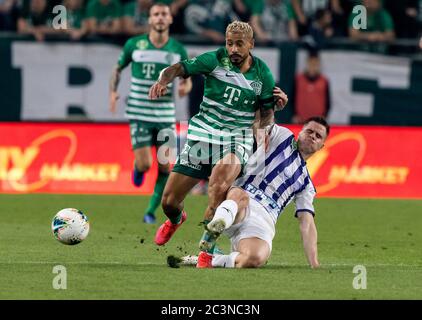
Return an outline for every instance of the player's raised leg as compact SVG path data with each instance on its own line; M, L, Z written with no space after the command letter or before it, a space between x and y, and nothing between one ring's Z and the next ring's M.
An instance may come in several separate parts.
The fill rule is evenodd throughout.
M221 259L226 259L222 262L228 263L229 267L231 264L227 259L234 259L238 254L226 255L222 258L224 255L215 254L214 250L210 250L215 247L215 243L223 231L229 228L234 224L242 222L246 215L246 208L249 203L249 198L245 191L237 187L232 187L227 193L227 197L217 208L214 216L207 226L200 247L201 251L198 257L197 268L210 268L213 257L216 257L217 261L222 261Z
M219 234L208 231L207 226L214 216L218 206L226 199L227 192L241 172L241 163L237 155L233 153L228 153L220 160L216 164L213 168L210 176L209 183L208 196L209 196L207 208L204 215L205 232L201 238L199 245L200 250L212 253L214 249L215 242ZM238 209L231 206L230 210L235 212L231 214L236 215ZM221 226L217 228L226 228Z
M176 172L172 172L169 177L163 193L162 202L162 207L165 214L169 219L164 222L157 231L155 238L155 243L158 245L163 245L168 242L174 233L187 218L186 214L183 210L183 202L188 192L201 180L196 178L190 177Z

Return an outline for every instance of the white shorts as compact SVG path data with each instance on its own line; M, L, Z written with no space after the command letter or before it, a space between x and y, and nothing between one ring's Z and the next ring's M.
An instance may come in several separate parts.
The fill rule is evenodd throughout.
M246 209L245 219L241 222L233 225L223 232L231 239L231 251L238 251L238 245L240 240L248 238L258 238L267 242L271 253L272 247L272 241L275 235L275 225L270 216L263 206L262 206L254 199L250 198L248 207Z

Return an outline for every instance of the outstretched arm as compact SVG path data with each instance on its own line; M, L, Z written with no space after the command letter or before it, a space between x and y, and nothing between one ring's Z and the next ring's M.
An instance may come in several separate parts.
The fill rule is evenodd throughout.
M156 99L166 94L167 90L167 85L173 81L177 77L184 77L185 73L184 69L181 63L177 63L173 65L166 68L162 70L158 79L156 83L153 84L149 91L149 99Z
M299 220L300 226L300 230L304 248L305 254L309 264L310 264L311 268L318 268L319 266L317 250L317 231L313 216L309 213L305 211L299 211L297 214Z

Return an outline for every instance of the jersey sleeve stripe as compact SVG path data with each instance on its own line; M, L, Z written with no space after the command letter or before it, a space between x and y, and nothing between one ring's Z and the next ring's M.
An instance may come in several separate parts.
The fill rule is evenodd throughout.
M312 214L313 217L315 217L315 215L314 211L307 209L297 209L295 213L295 214L296 219L298 217L298 213L301 212L307 212L311 214Z

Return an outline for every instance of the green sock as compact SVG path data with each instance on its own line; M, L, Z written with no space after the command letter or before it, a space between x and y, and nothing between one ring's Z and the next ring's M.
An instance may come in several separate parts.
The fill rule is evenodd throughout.
M208 247L205 251L210 254L213 254L215 249L217 237L213 234L212 235L209 231L205 230L201 238L201 241L199 242L206 242Z
M158 175L155 185L154 190L154 192L151 199L150 200L149 205L146 211L147 214L150 215L155 216L155 212L156 210L160 205L165 185L170 174L166 173L159 172Z
M181 221L182 215L182 213L179 214L179 215L173 218L169 218L170 222L173 224L177 224Z
M211 248L207 250L207 253L212 255L214 252L216 245L216 244L215 242Z
M206 228L207 224L212 220L204 219L201 223L204 227L205 230L201 238L201 242L202 240L209 241L209 234ZM210 253L209 251L212 249L208 249L207 252ZM214 248L215 245L214 244L212 248Z

